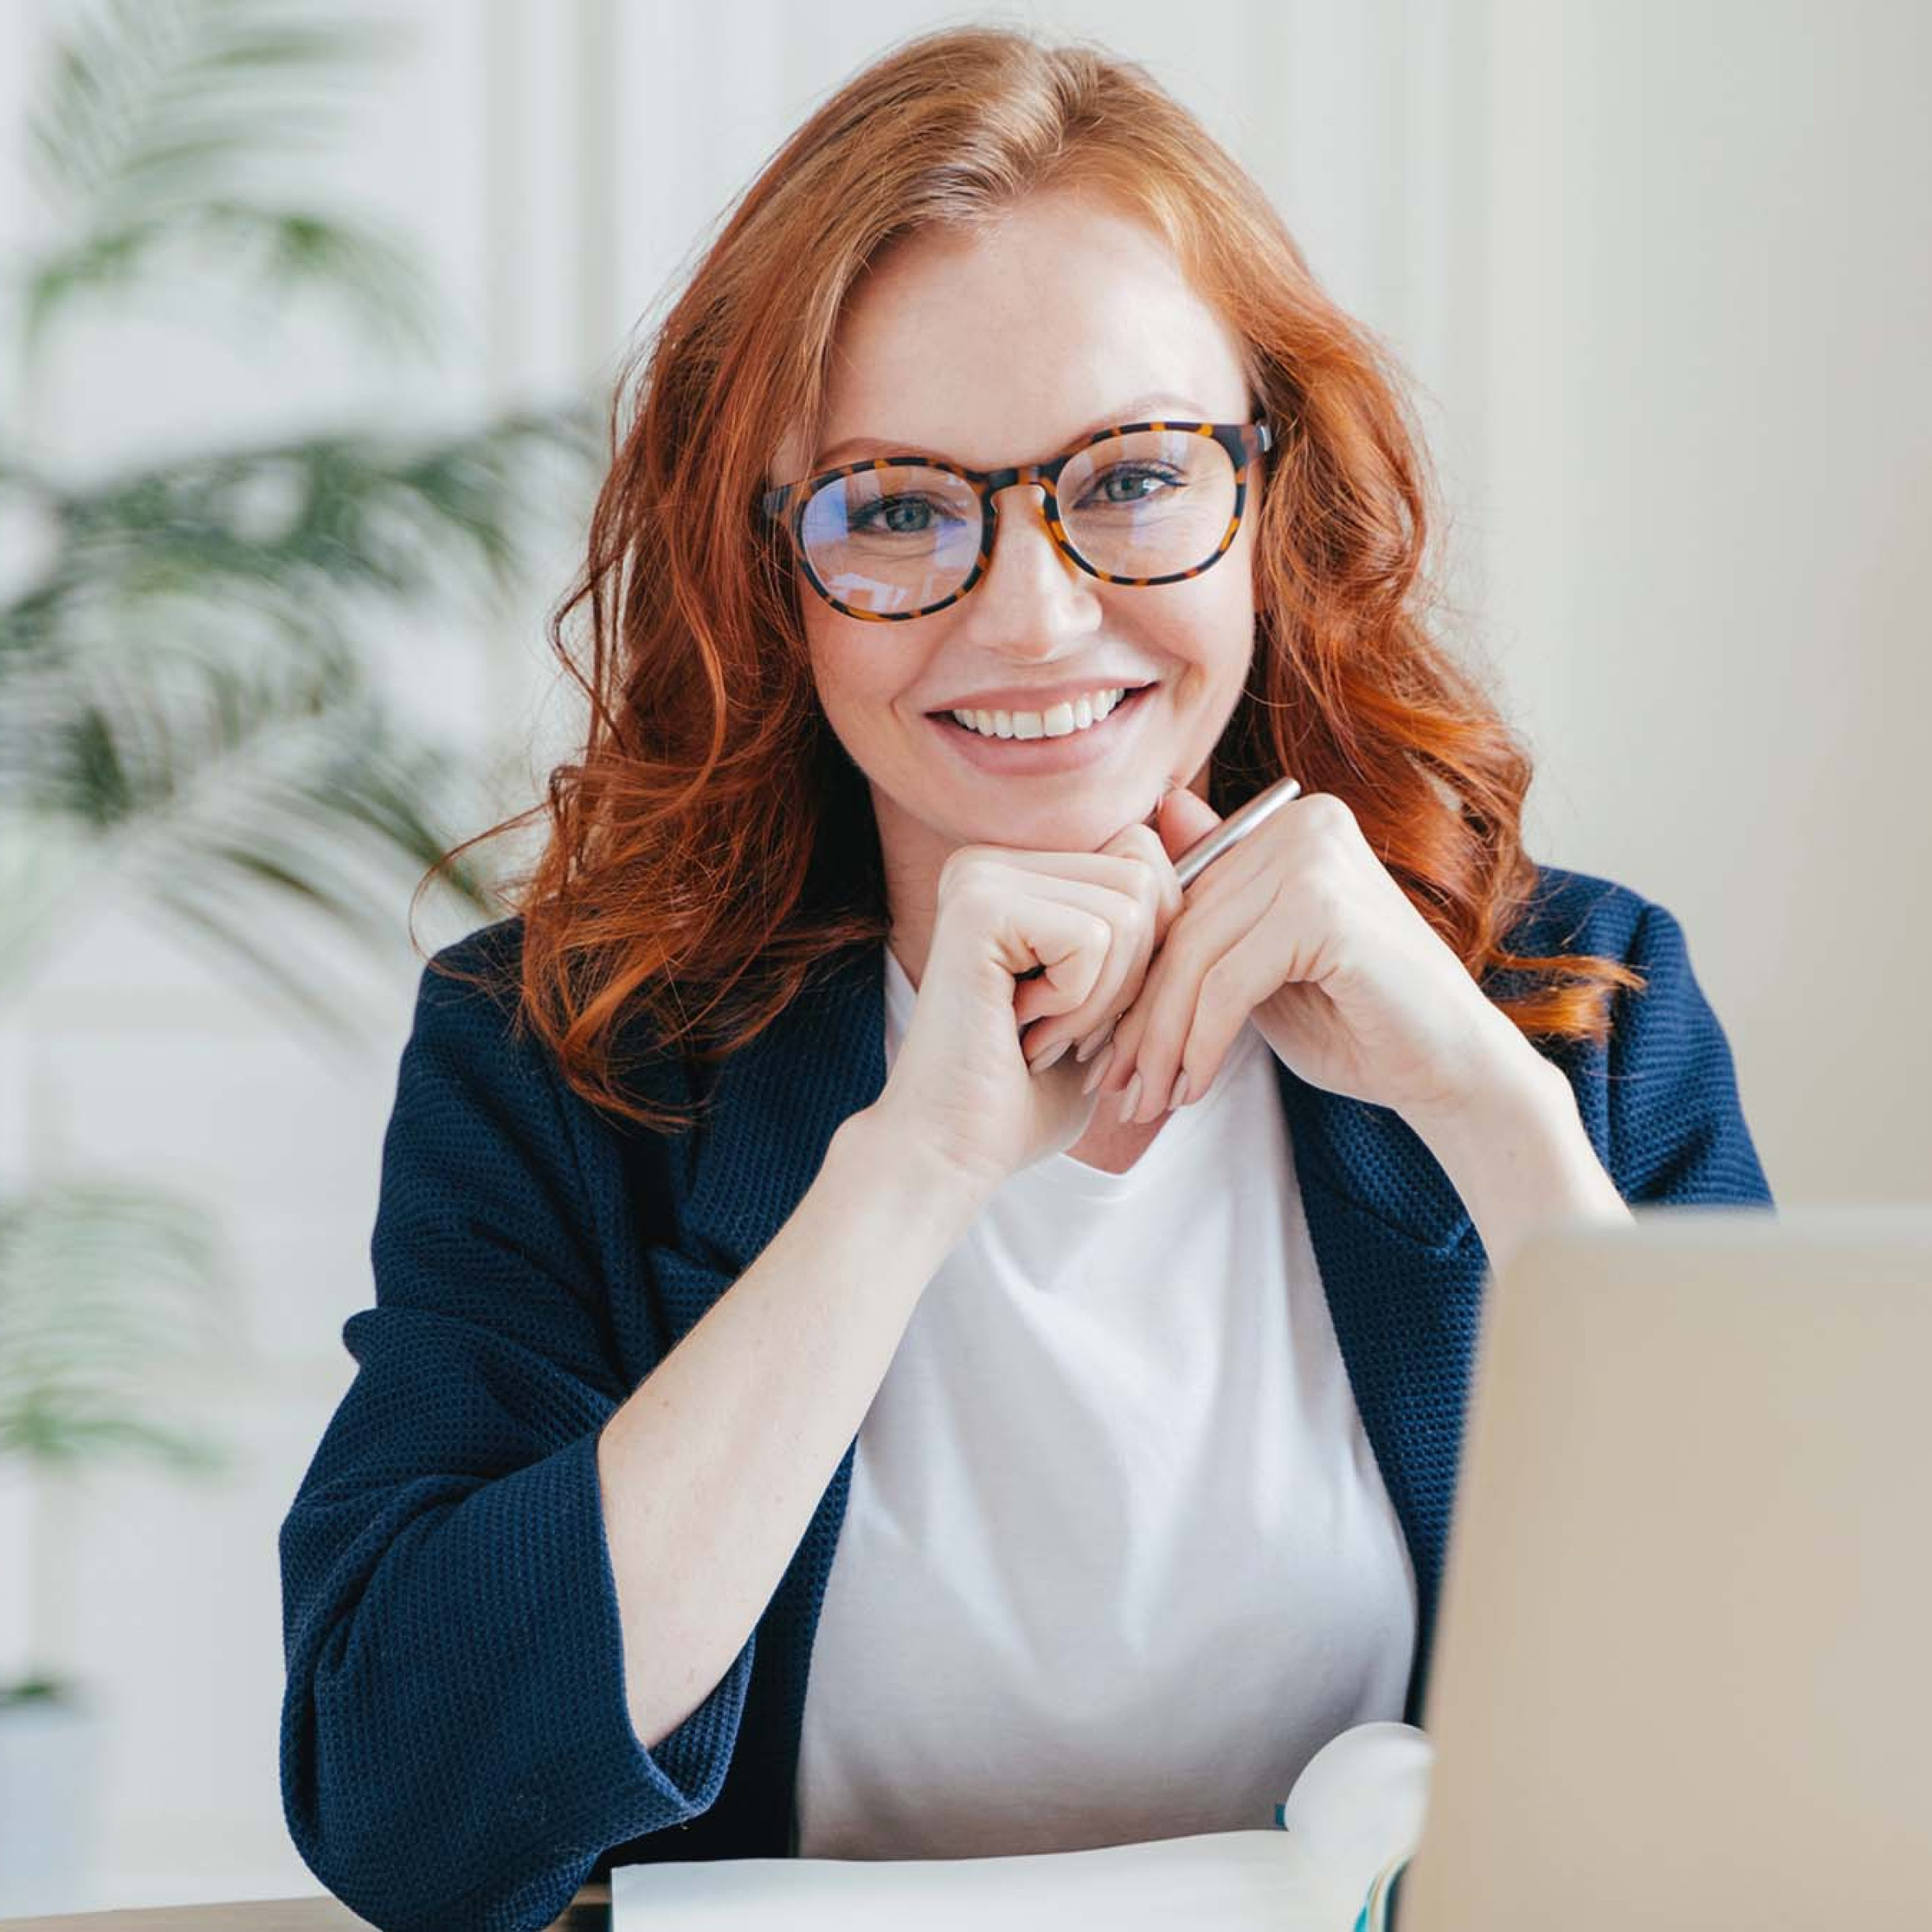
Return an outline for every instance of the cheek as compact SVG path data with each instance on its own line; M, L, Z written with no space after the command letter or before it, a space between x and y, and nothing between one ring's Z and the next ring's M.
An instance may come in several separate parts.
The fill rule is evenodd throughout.
M890 706L908 681L906 665L894 658L890 626L862 624L828 612L826 622L807 617L806 633L815 684L826 717L842 739L865 735L879 729L881 707Z
M1216 605L1209 628L1206 653L1216 686L1238 689L1245 682L1255 650L1256 611L1252 581L1245 557L1231 556L1224 564L1228 581L1216 586Z
M1195 593L1185 610L1177 608L1158 638L1158 646L1183 673L1187 683L1197 691L1238 690L1246 678L1254 649L1254 614L1251 592L1238 578L1226 588L1217 586L1211 596L1207 579L1178 587Z

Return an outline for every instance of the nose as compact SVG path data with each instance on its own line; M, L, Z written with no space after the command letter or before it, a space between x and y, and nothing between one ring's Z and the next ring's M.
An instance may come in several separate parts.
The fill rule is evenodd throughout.
M1037 482L1014 482L996 493L995 542L984 576L960 606L963 622L1010 648L1013 642L1083 636L1096 627L1101 614L1097 582L1060 550L1046 524L1045 487Z

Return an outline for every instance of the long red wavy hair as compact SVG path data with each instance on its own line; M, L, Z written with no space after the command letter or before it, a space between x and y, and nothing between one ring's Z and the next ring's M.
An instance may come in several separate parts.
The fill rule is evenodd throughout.
M832 955L885 939L890 924L870 796L818 707L789 555L754 507L786 426L822 423L828 353L848 290L883 246L929 225L983 225L1033 191L1068 185L1102 192L1154 227L1245 345L1251 388L1278 434L1253 539L1257 641L1250 680L1210 764L1210 801L1223 815L1285 772L1346 800L1383 864L1480 984L1497 970L1532 976L1526 990L1494 1002L1526 1035L1603 1039L1613 989L1645 983L1620 962L1589 955L1515 956L1502 946L1538 881L1519 836L1532 761L1479 683L1425 630L1442 597L1423 565L1435 493L1394 358L1318 287L1298 246L1255 183L1145 69L1083 43L1051 47L1019 31L968 27L905 40L852 78L795 132L741 199L658 330L627 357L611 407L611 463L590 518L586 563L549 622L550 642L589 701L582 756L551 771L546 799L456 847L442 861L547 811L542 854L505 896L522 923L518 1026L532 1027L584 1099L658 1130L689 1121L625 1089L616 1034L642 1021L655 1049L715 1062L758 1035ZM588 601L588 667L565 634ZM619 413L641 359L636 409L619 440Z

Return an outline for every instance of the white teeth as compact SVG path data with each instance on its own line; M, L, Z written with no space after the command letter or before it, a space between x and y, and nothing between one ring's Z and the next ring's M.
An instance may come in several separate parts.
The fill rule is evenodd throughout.
M954 711L949 714L958 722L982 736L1024 739L1069 735L1102 720L1125 697L1125 687L1084 695L1073 701L1053 706L1046 712Z

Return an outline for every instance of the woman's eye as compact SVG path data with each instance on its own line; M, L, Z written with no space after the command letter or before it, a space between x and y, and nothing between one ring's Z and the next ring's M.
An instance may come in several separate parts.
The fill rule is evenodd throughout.
M1104 504L1121 506L1143 502L1172 487L1175 479L1171 473L1151 469L1116 467L1096 480L1096 487L1104 493L1100 499ZM1146 484L1158 486L1154 489L1141 489Z
M861 530L899 535L926 534L934 525L923 519L933 516L938 508L929 499L914 496L902 495L880 498L867 506L852 519L853 527Z

